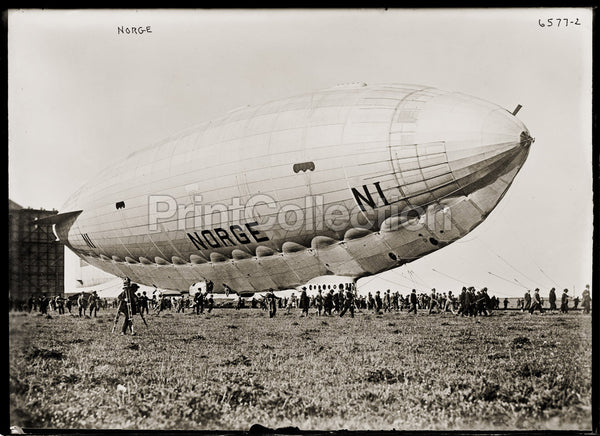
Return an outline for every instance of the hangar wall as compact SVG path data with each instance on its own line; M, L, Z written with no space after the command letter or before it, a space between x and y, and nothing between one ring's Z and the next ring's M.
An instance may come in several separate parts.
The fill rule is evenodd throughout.
M58 214L56 210L49 210L25 208L9 199L9 298L14 302L25 301L31 296L40 296L45 293L47 297L64 294L64 247L62 243L57 241L52 229L52 224L37 224L35 220Z

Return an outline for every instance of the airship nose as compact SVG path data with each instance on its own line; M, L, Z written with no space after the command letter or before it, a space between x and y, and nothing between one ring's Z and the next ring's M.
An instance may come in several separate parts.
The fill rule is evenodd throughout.
M528 147L532 144L533 140L526 126L515 116L516 110L512 113L500 107L490 108L488 114L483 117L483 121L481 125L481 144L484 146L492 146L502 144L514 147ZM486 106L481 106L484 111Z
M528 131L522 131L520 137L521 141L520 141L522 146L528 147L532 146L531 145L535 140L535 138L531 137Z
M461 95L453 97L453 109L450 116L445 119L443 128L448 132L445 148L448 165L454 180L459 187L463 195L467 195L500 178L504 178L509 185L524 162L534 140L524 123L509 111L491 103Z
M515 116L516 110L511 112L497 105L465 94L441 92L435 95L412 96L413 100L407 99L398 110L398 114L390 132L391 145L390 149L396 177L405 198L413 204L432 203L436 201L451 202L466 198L478 202L478 211L483 217L490 212L509 186L526 159L533 139L524 123Z
M480 223L495 207L504 195L525 162L534 139L525 125L513 113L494 105L477 102L473 107L471 126L464 124L464 129L472 135L470 139L462 140L458 138L446 143L446 152L449 166L455 185L458 202L453 204L450 198L448 205L452 205L452 221L460 224L461 234L466 233Z
M414 136L414 144L444 144L449 163L456 169L498 156L512 149L528 149L532 143L533 139L524 123L515 116L518 110L511 112L495 104L467 95L459 93L444 93L433 98L425 104L419 114ZM427 153L427 147L423 147L423 151L419 150L417 154Z

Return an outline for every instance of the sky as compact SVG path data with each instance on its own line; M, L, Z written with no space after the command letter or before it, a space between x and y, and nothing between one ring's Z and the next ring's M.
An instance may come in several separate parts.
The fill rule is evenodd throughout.
M526 289L540 288L543 296L551 287L566 288L579 295L592 276L592 12L588 9L533 9L499 9L169 10L9 10L8 18L9 198L25 207L59 210L74 191L113 162L181 130L222 115L235 108L320 90L347 82L420 84L473 95L512 110L520 103L523 107L518 115L535 138L529 157L501 203L479 227L462 239L406 266L358 281L359 289L409 292L411 288L457 290L464 286L486 287L497 296L521 296ZM152 33L119 35L119 27L149 27Z

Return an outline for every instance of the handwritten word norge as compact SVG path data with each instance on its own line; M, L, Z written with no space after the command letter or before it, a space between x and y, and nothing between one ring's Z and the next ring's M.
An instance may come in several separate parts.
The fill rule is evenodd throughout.
M134 27L121 26L117 27L117 33L118 35L123 34L137 34L152 33L151 26L140 26Z

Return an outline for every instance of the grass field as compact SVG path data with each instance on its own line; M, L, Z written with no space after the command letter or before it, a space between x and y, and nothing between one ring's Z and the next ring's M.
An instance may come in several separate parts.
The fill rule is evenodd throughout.
M556 313L532 316L518 312L495 312L492 317L464 318L443 314L410 316L406 312L382 314L360 313L353 319L339 316L298 318L298 311L288 315L281 311L272 320L260 309L218 309L209 315L166 313L147 317L149 328L136 316L136 337L110 333L114 311L101 311L96 318L80 318L68 315L45 316L15 312L9 315L10 341L10 422L24 428L127 429L215 429L248 430L253 423L275 428L294 425L302 430L353 429L389 430L424 429L591 429L591 315Z

